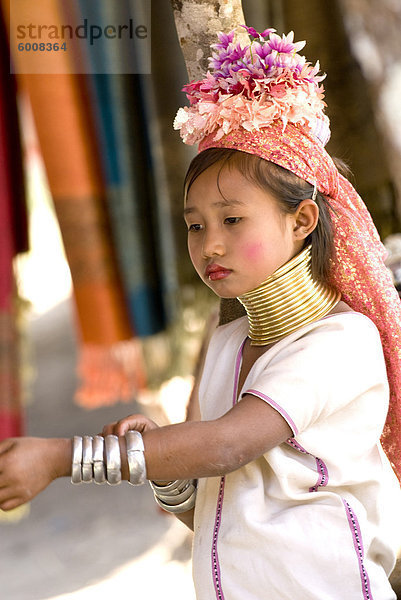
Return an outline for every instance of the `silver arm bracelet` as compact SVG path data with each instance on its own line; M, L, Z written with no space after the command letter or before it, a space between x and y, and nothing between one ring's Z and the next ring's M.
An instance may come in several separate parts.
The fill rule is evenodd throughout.
M72 468L71 483L76 484L80 484L82 481L82 460L83 444L83 440L81 436L74 436L73 441L72 464Z
M193 484L189 484L180 494L172 496L164 495L160 493L155 494L159 500L160 500L165 504L171 506L175 506L180 504L186 501L192 494L196 489Z
M153 490L156 495L175 496L179 494L187 488L190 484L194 482L194 480L184 479L186 480L177 480L169 482L165 485L161 485L157 484L153 481L150 481L150 484Z
M91 483L93 479L93 454L92 445L93 437L85 435L83 438L82 464L82 481L86 483Z
M119 444L118 437L114 435L107 435L105 438L106 460L107 478L107 482L111 485L116 485L121 483L121 461L120 448Z
M142 436L139 432L130 430L125 435L127 450L127 457L129 472L129 479L128 483L132 485L141 485L145 483L146 479L146 465L144 455L144 448Z
M166 504L155 495L155 499L157 503L160 507L166 511L171 513L178 514L186 512L190 510L195 506L196 496L196 489L195 487L188 499L181 503L173 506Z
M93 468L94 480L96 484L104 484L106 481L106 472L104 460L104 438L98 435L93 438L92 446L93 452Z

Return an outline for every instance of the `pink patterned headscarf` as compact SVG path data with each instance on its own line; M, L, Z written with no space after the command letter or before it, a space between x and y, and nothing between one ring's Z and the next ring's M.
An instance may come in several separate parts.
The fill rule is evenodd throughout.
M390 405L382 437L382 445L401 482L401 303L390 273L384 263L386 252L367 208L349 181L340 174L324 146L329 137L329 122L324 112L323 89L319 84L323 77L317 75L318 65L312 68L297 52L305 43L293 44L293 34L280 38L270 29L260 34L250 28L246 28L253 39L249 46L242 48L233 42L234 33L219 35L219 44L214 45L215 52L210 60L212 71L201 82L193 82L184 88L190 100L190 106L178 111L175 123L186 143L199 143L199 152L211 148L229 148L256 155L287 169L313 185L328 199L332 210L335 252L330 270L330 284L342 294L343 300L354 310L367 316L374 322L380 334L385 358L390 389Z

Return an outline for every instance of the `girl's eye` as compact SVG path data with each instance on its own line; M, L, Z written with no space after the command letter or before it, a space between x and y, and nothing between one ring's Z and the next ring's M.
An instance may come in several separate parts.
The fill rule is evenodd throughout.
M240 222L241 220L241 218L239 217L227 217L229 218L225 218L224 223L229 224L236 224Z
M200 231L202 228L203 227L199 224L192 224L188 226L188 232L193 232Z

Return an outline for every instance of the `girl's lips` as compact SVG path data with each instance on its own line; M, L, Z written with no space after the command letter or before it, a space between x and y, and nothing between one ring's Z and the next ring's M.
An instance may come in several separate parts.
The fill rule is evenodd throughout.
M231 272L232 271L226 270L220 270L222 271L217 271L210 274L209 277L210 280L214 281L223 279L229 276Z
M221 266L216 264L212 264L207 267L205 273L206 277L213 281L215 281L223 279L229 276L231 272L232 271Z

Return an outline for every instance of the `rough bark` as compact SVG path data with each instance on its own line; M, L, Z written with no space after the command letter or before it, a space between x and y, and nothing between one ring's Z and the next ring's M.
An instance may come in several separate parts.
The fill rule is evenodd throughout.
M208 58L211 54L210 45L216 42L216 34L220 31L229 32L240 24L244 24L245 20L242 9L241 0L171 0L177 32L190 80L202 78L208 69ZM248 40L246 33L239 28L237 38L239 40Z

